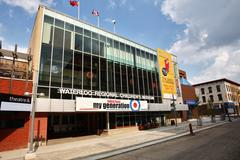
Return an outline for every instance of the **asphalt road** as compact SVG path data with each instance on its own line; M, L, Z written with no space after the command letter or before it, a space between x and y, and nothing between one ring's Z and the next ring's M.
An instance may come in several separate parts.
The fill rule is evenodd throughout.
M207 130L200 132L193 136L187 136L179 138L178 139L155 145L137 150L123 154L112 157L107 158L106 160L134 160L138 159L149 160L240 160L240 120L229 123L224 125Z

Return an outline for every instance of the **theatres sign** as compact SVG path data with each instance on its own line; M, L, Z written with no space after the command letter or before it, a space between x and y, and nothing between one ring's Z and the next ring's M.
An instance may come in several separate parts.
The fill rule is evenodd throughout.
M92 90L76 89L60 88L58 89L58 93L63 94L72 94L82 96L96 96L110 98L126 98L139 99L154 100L154 97L152 96L137 95L133 94L118 93L114 92L97 91Z
M94 98L90 98L76 97L76 111L90 111L94 112L97 111L146 111L148 110L148 106L147 101L131 100L126 100L112 99Z

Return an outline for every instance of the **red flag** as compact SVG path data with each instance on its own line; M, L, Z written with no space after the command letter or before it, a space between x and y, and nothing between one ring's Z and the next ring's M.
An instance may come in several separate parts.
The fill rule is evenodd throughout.
M100 15L98 11L94 9L93 8L92 15L95 16L99 16Z
M79 2L76 0L69 0L70 5L74 7L79 5Z

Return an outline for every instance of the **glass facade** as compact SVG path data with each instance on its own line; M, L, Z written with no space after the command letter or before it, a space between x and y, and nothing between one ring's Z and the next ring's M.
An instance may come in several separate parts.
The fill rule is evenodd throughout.
M57 93L59 88L81 89L131 94L141 95L154 97L154 100L148 100L148 102L155 103L161 103L161 96L158 71L157 70L157 56L143 49L145 47L137 48L129 44L120 42L117 40L81 27L71 24L49 16L45 15L44 19L41 52L39 73L38 92L44 92L46 96L50 98L71 99L75 99L75 95L68 95Z

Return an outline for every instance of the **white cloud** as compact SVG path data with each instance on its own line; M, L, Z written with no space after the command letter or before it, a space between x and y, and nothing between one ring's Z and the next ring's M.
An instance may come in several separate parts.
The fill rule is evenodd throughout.
M168 51L178 56L179 62L183 63L185 69L193 75L193 77L189 77L192 82L195 83L221 78L228 78L240 82L240 65L239 61L240 57L240 23L239 19L240 11L237 6L240 6L240 0L234 0L228 1L222 0L200 1L184 0L180 1L176 0L165 0L162 4L161 9L162 13L170 18L174 23L187 25L183 36L177 38L177 40Z
M128 9L129 9L130 12L132 12L136 10L131 4Z
M109 0L109 4L108 7L113 9L114 7L115 9L116 4L117 3L113 0Z
M14 7L18 7L22 8L27 12L30 14L34 14L37 10L40 3L48 6L54 5L53 0L0 0L0 4L2 2L6 4Z
M108 0L108 8L114 9L114 8L118 7L122 7L126 6L127 0Z

